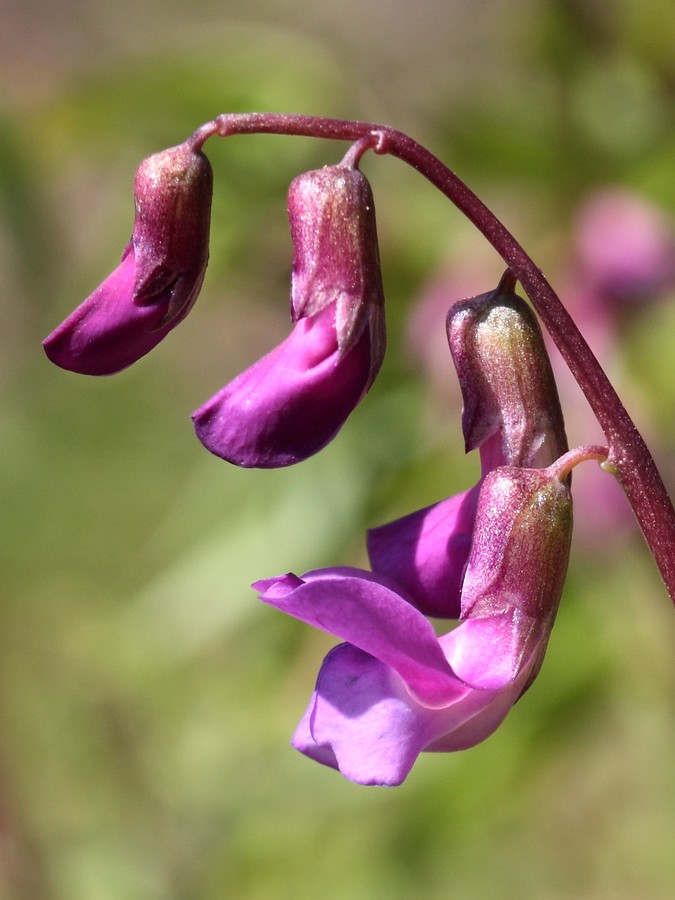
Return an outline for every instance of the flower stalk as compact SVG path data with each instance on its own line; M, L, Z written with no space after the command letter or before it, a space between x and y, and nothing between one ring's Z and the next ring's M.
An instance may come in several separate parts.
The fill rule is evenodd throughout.
M404 133L386 125L305 115L266 113L222 114L196 130L188 142L198 152L211 136L226 137L241 134L277 134L358 142L358 157L369 148L378 154L389 154L413 167L448 198L478 229L502 258L521 285L583 392L605 435L608 446L608 458L603 467L615 475L626 494L671 598L675 603L675 511L649 449L604 371L574 321L541 271L506 227L454 172L426 148Z

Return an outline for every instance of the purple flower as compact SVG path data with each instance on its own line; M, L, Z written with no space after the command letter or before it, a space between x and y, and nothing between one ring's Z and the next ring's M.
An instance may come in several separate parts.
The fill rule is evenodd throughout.
M293 737L293 745L304 754L361 784L397 785L405 779L420 752L464 750L491 735L538 672L554 620L565 577L571 533L571 498L566 469L561 463L544 470L501 467L488 475L482 485L461 598L461 625L439 638L411 596L393 580L357 569L335 568L269 579L253 584L265 602L346 642L335 647L324 660L310 704Z
M78 308L45 339L43 346L50 360L63 368L84 374L97 375L113 374L127 367L151 350L187 315L199 292L207 265L212 184L211 167L206 157L186 143L151 156L142 162L137 171L134 184L135 220L131 241L124 251L120 265Z
M556 386L539 326L527 304L513 292L514 277L507 271L496 290L453 304L447 316L448 338L464 399L462 422L467 450L480 448L482 479L471 489L368 532L368 550L372 571L396 579L423 614L443 618L457 618L460 613L460 588L470 548L481 481L490 471L501 466L545 467L567 451L567 441Z
M295 328L284 342L227 385L192 415L197 436L212 453L239 466L270 468L290 465L311 456L332 440L371 385L381 365L386 345L382 287L372 193L366 179L353 165L345 162L298 176L289 188L288 209L294 253L291 299L291 313Z
M287 339L231 382L192 415L198 437L211 452L239 466L267 468L287 466L311 456L331 441L366 391L371 371L371 335L366 329L346 355L341 354L336 337L334 304L315 316L300 319Z

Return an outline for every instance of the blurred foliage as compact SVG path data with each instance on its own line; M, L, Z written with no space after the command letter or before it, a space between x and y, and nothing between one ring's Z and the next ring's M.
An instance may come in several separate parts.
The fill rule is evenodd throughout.
M257 578L336 563L364 564L364 529L463 488L476 476L476 461L462 457L458 395L448 360L448 395L439 401L405 351L410 306L433 270L481 241L417 175L386 159L363 160L377 197L391 346L381 378L331 447L295 470L242 472L208 456L194 439L187 414L285 333L290 258L284 206L286 185L298 171L338 160L343 148L300 139L249 136L207 145L217 178L210 268L196 311L157 351L114 379L90 380L56 370L42 357L39 341L116 263L131 230L131 185L136 163L222 111L268 109L394 120L455 167L512 228L554 281L568 252L573 211L592 188L609 183L628 185L675 215L674 9L670 2L535 2L431 5L416 31L401 0L391 0L372 33L360 34L356 6L320 3L321 34L306 23L311 4L291 3L283 23L260 1L248 22L206 4L175 12L155 2L151 29L134 32L135 10L126 3L110 39L107 6L90 4L80 36L48 27L60 13L37 2L7 10L8 35L30 26L54 39L37 68L30 43L4 55L8 89L0 103L0 429L0 501L4 516L0 645L0 899L77 900L379 898L667 898L674 884L673 611L638 534L604 535L601 547L579 542L549 653L538 681L489 742L463 754L422 756L406 784L392 791L356 787L287 747L330 639L261 606L247 585ZM630 395L670 487L675 487L674 298L635 311L612 352L620 393ZM461 43L462 22L475 41L457 55L440 55L445 40ZM473 293L493 287L502 265L494 258ZM413 92L412 71L444 75ZM357 7L371 22L377 7Z

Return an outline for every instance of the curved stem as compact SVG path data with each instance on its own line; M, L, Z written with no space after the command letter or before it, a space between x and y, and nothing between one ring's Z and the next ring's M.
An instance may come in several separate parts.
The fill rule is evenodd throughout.
M574 468L581 462L593 459L605 465L608 455L608 448L597 445L585 445L569 450L548 467L548 471L554 473L557 478L562 481L566 479L571 473Z
M675 603L675 511L653 459L643 439L606 375L575 323L542 273L514 237L489 209L451 170L426 148L407 135L386 125L302 115L263 113L223 114L198 129L189 140L196 150L211 136L262 133L358 141L368 136L375 152L394 156L413 167L444 194L481 232L517 277L587 399L607 439L609 455L604 467L615 474L627 496L671 597Z

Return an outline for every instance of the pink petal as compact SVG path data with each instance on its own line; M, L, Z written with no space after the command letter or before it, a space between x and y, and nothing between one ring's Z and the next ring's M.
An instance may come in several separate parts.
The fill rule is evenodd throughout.
M373 657L349 644L341 644L328 654L319 674L314 699L292 741L294 747L315 760L338 769L345 777L362 784L400 784L405 778L425 744L433 735L433 729L425 728L424 708L411 706L411 699L400 683L397 691L393 683L391 669Z
M341 644L330 652L322 665L313 697L292 741L294 747L316 761L339 770L347 778L361 784L398 785L405 779L420 753L427 750L463 750L483 740L498 727L520 692L520 680L499 691L469 690L445 708L431 709L416 702L406 690L396 673L377 659L349 644Z
M447 662L431 624L409 603L393 590L374 580L371 574L355 570L349 575L337 576L328 569L328 574L310 573L294 590L285 578L279 579L281 587L275 585L276 580L255 583L254 587L263 591L260 599L297 618L349 642L378 659L396 671L412 694L428 707L443 706L464 695L468 689L456 676Z

